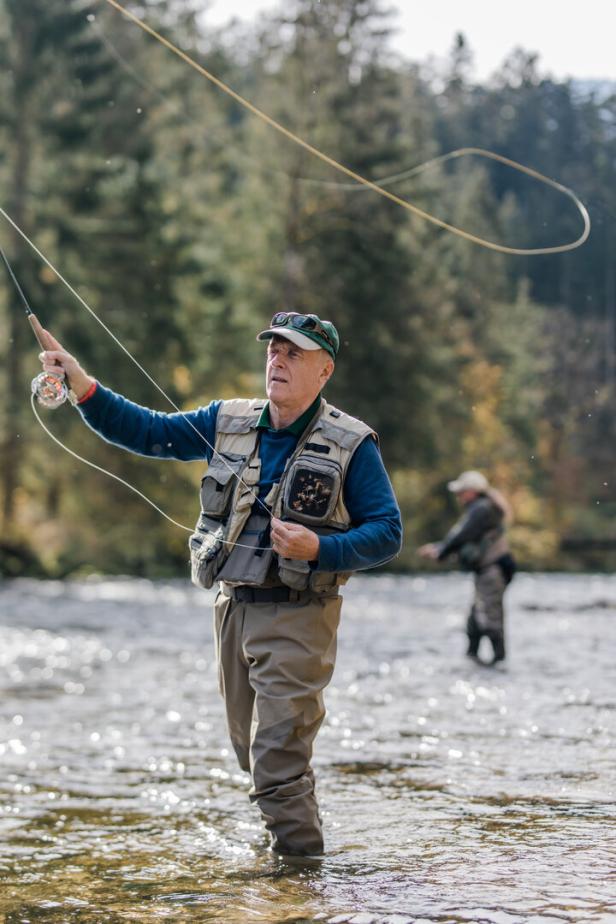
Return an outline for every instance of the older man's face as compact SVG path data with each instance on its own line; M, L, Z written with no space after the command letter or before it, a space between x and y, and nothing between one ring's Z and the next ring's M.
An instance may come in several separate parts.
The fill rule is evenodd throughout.
M268 342L266 372L266 387L268 398L275 404L283 406L298 406L315 399L331 375L334 365L326 350L304 350L284 338L275 337Z

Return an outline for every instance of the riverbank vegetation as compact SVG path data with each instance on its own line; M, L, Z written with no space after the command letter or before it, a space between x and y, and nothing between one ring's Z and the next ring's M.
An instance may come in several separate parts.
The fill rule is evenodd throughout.
M456 513L444 484L465 468L480 468L511 499L516 515L512 541L523 566L542 568L606 568L616 561L612 448L616 416L616 92L551 79L534 54L518 48L487 83L472 80L472 50L460 35L445 62L408 62L395 57L388 46L389 20L375 0L297 0L250 28L238 25L214 32L189 0L146 0L129 5L224 81L304 139L365 177L387 180L387 189L448 222L510 247L537 248L575 240L582 225L572 200L511 169L471 154L415 169L455 149L478 146L521 162L575 190L590 211L594 227L586 245L570 253L536 257L501 255L446 233L350 181L267 127L106 5L82 0L0 0L0 82L0 175L5 209L181 408L191 408L215 398L263 393L263 348L253 337L281 307L314 312L337 323L343 343L328 399L375 426L403 509L407 541L397 567L420 567L414 551L421 542L439 537ZM48 439L32 417L28 396L38 350L7 276L0 283L2 571L6 574L87 572L184 573L187 537L120 485L72 460ZM163 398L4 219L0 239L38 317L103 383L148 406L169 410ZM196 518L201 467L133 458L97 439L67 406L44 417L58 438L92 461L124 477L187 526Z

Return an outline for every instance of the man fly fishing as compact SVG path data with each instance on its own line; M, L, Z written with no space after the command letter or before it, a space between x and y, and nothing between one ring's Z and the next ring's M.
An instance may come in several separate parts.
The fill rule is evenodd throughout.
M376 435L369 426L330 405L321 395L334 370L340 339L334 325L311 314L279 311L257 339L267 342L266 399L218 400L188 413L160 413L135 404L103 386L84 371L76 359L46 332L49 346L40 356L45 372L65 374L85 423L107 440L134 453L164 459L208 461L201 489L201 512L190 541L192 580L206 589L219 582L213 617L221 691L224 698L230 737L241 768L251 775L250 799L258 805L276 852L310 856L323 852L323 836L311 763L313 742L324 717L323 691L333 674L341 599L339 589L354 572L384 563L399 553L402 531L399 509L380 455Z

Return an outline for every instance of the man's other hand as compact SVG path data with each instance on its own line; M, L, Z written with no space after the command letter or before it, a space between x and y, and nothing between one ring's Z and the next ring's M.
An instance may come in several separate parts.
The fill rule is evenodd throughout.
M429 543L422 546L418 549L418 554L423 558L433 560L437 560L439 555L439 546L435 543Z
M284 522L276 518L272 518L271 527L272 546L275 552L282 557L296 560L317 561L319 552L319 536L311 530L299 524L288 522Z

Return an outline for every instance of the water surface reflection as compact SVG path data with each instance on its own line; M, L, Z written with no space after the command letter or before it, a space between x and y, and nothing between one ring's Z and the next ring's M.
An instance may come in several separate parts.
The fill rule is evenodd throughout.
M520 576L511 589L508 626L511 657L505 670L486 670L464 660L463 616L471 589L464 577L449 575L431 578L360 578L346 589L337 669L327 695L328 717L318 739L315 762L328 846L327 857L315 864L286 864L269 855L258 817L246 799L247 781L230 754L216 683L208 595L185 584L122 579L70 583L17 581L0 586L0 765L0 910L9 922L208 921L235 924L242 922L391 922L616 922L614 770L616 580L610 577Z

